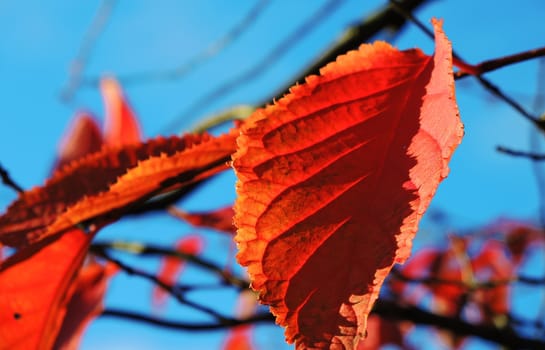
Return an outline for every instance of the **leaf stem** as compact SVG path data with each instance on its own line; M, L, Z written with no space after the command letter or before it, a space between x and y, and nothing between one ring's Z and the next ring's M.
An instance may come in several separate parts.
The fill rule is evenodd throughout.
M19 193L23 193L24 189L15 182L10 176L7 170L0 165L0 177L2 181L3 184Z

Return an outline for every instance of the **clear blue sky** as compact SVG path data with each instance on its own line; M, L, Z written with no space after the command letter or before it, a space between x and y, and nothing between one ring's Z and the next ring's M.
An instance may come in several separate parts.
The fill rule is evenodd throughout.
M95 87L81 87L70 104L63 103L58 96L68 80L69 68L98 9L100 2L16 0L2 0L0 4L0 162L25 189L42 183L50 170L58 142L75 112L81 108L91 110L99 117L103 114L100 96ZM497 144L525 150L529 148L530 125L514 111L485 92L473 81L468 80L457 84L458 102L467 134L451 162L451 175L440 187L431 210L444 210L459 227L486 223L498 217L537 219L538 197L530 162L501 155L494 150ZM221 2L217 1L151 1L118 0L104 30L98 38L83 76L95 78L106 73L121 75L168 69L181 65L236 24L256 1ZM126 92L141 121L146 138L157 136L195 101L219 84L237 75L260 60L315 12L324 1L304 1L272 0L257 21L242 34L238 40L218 55L181 79L128 85ZM473 1L435 0L416 13L427 24L432 16L445 19L444 28L456 51L471 63L545 45L544 2L540 0L502 1ZM342 30L385 1L348 0L318 24L287 53L269 65L262 74L219 99L210 101L201 109L168 130L169 134L190 128L202 117L234 104L259 102L285 83L340 34ZM223 338L221 333L197 335L160 330L111 319L101 319L93 325L84 342L83 349L141 349L216 348ZM98 238L134 238L167 244L191 229L167 217L162 216L117 223ZM488 76L530 110L536 90L538 67L536 60L492 73ZM145 282L123 277L114 281L107 305L148 310L149 285ZM234 197L232 174L214 183L208 193L201 193L184 203L185 208L204 209L228 204ZM394 42L400 48L422 47L428 54L433 51L432 42L413 26L409 26ZM225 261L227 239L208 233L207 255ZM281 330L261 332L260 343L264 349L276 349L282 342ZM5 208L16 196L8 189L0 186L0 208ZM173 307L168 316L183 318L190 311ZM227 313L232 307L233 294L220 297ZM199 276L199 271L189 272L188 276ZM129 289L123 289L124 283L130 283Z

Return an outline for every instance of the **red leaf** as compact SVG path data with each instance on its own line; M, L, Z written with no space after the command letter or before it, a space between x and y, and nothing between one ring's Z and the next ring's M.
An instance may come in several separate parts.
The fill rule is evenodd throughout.
M2 348L14 350L38 349L47 350L52 348L66 313L66 307L71 295L69 286L76 275L87 252L92 236L86 234L79 230L72 230L54 241L48 239L36 245L21 250L3 262L0 268L0 341Z
M255 349L252 340L252 325L247 324L232 328L227 335L227 337L223 345L223 350L250 350ZM242 290L239 295L237 302L236 314L237 318L242 319L250 317L255 314L257 303L256 297L253 291L249 290Z
M375 315L371 315L368 320L368 329L369 335L365 342L361 342L356 350L374 350L379 349L383 346L389 344L398 346L400 348L404 348L404 344L403 340L404 336L400 324L397 322L382 318Z
M489 240L484 245L478 255L472 259L471 264L476 277L480 280L490 282L500 282L500 284L492 288L481 289L476 291L476 299L480 301L484 322L493 323L497 316L503 317L506 322L505 316L508 312L510 308L510 286L504 282L514 278L515 270L515 266L513 261L507 257L505 246L501 243L493 240Z
M105 78L101 80L100 88L102 93L105 109L105 125L104 136L105 144L112 146L119 146L139 143L141 139L141 131L137 120L134 114L124 96L120 85L114 78Z
M85 196L72 206L69 207L48 226L41 236L45 236L57 234L79 223L92 219L103 219L107 223L116 219L125 212L130 205L138 202L142 203L155 195L189 186L205 179L227 168L227 160L235 150L235 134L227 134L207 141L171 155L162 154L139 162L137 166L129 170L105 191L94 196Z
M242 129L233 163L238 179L235 223L239 229L235 238L239 246L238 261L249 268L253 288L259 291L262 302L270 305L278 323L286 327L287 342L296 342L297 348L354 348L365 333L367 316L392 265L408 258L417 226L439 183L448 173L448 162L463 133L454 96L450 44L441 30L436 21L436 53L432 58L417 50L399 51L382 42L361 46L359 50L351 52L321 70L321 76L312 76L275 104L253 114Z
M173 207L168 210L173 215L184 220L193 226L200 227L209 228L228 233L235 233L235 227L233 223L234 210L231 205L220 209L208 212L201 212L189 213Z
M160 280L170 285L174 285L183 271L185 265L185 261L174 257L166 257L163 261L157 276ZM176 245L176 250L180 252L193 255L197 255L202 251L204 242L200 236L193 235L191 236L187 236L179 240ZM160 307L164 305L167 295L165 291L162 288L154 287L152 299L155 306Z
M229 332L224 344L223 345L223 350L253 350L254 348L250 338L251 334L250 332L251 330L250 326L246 325L236 327Z
M54 349L73 350L78 349L84 331L89 322L99 315L103 309L102 301L106 292L108 282L113 275L117 272L117 267L112 264L102 265L93 260L91 263L85 266L80 270L76 280L72 287L74 291L70 300L67 306L67 311L60 331L55 343Z
M234 150L234 135L228 135L213 139L206 135L186 135L182 138L173 137L166 139L158 138L143 144L112 148L104 148L101 152L95 153L74 162L54 174L44 185L25 192L10 206L5 214L0 217L0 242L13 246L22 246L36 242L50 235L56 234L84 220L89 219L125 205L158 188L163 181L181 174L188 175L189 182L206 177L226 167L218 164L211 170L199 172L200 167L206 167L207 162L213 162L229 156ZM119 181L122 174L125 179L134 187L138 179L141 186L132 188L124 185L125 181ZM116 182L115 188L123 187L121 192L107 193ZM72 209L78 203L78 216L72 217ZM116 199L110 203L96 199L100 193L105 200ZM146 171L138 170L145 167ZM159 178L157 172L162 172ZM86 205L94 206L89 209ZM133 171L128 174L129 168Z
M55 169L59 169L65 165L70 163L75 160L82 158L82 157L100 150L102 146L102 137L97 121L89 114L84 112L77 114L68 131L61 142L58 159L56 162Z

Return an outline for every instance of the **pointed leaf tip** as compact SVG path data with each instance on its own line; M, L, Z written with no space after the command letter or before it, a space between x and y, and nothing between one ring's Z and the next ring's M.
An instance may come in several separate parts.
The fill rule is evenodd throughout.
M383 42L362 46L323 68L320 76L312 76L274 104L255 112L244 125L237 140L238 150L233 157L233 166L238 177L235 222L237 227L238 261L248 268L253 288L259 292L261 301L270 306L279 324L285 327L287 342L295 342L298 349L355 348L366 332L367 317L378 295L381 285L394 264L406 261L419 222L440 182L448 173L448 162L463 133L454 96L450 43L442 32L440 22L435 21L436 53L432 58L417 50L399 51Z

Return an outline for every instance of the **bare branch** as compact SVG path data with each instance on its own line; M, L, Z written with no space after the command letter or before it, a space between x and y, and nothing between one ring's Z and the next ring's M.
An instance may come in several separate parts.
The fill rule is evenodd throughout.
M250 116L256 108L254 106L246 105L239 105L230 108L224 111L217 114L211 116L203 118L203 121L199 123L192 129L194 133L201 133L203 132L219 126L225 123L237 120L243 120Z
M65 86L62 90L61 95L61 100L65 102L71 101L77 90L81 86L82 80L82 75L86 65L90 59L91 55L99 36L103 31L109 19L117 0L103 0L101 5L95 17L83 39L77 55L71 63L69 76Z
M545 155L543 154L537 154L530 152L521 151L515 150L501 146L497 146L496 149L499 152L504 153L511 156L518 157L522 157L530 159L536 161L541 161L545 160Z
M516 101L502 92L500 88L487 79L483 77L480 74L474 75L479 82L484 88L519 112L526 119L540 129L545 131L545 122L533 115L524 108ZM433 40L434 38L434 33L419 20L409 12L400 7L395 0L390 0L390 2L399 13L403 15L412 22L428 36ZM453 50L452 55L454 59L458 64L468 68L468 73L472 72L475 66L469 65Z
M288 92L290 87L296 82L303 83L305 78L310 75L319 74L320 68L333 61L340 55L344 54L349 51L357 49L361 44L369 41L376 36L382 31L387 29L395 33L399 32L406 23L405 17L399 14L391 4L387 4L364 18L360 23L348 28L340 35L339 40L335 43L306 68L294 78L290 80L288 84L261 103L263 105L268 103L273 99L278 99ZM400 0L396 5L408 12L412 12L429 0Z
M248 318L242 319L226 319L221 322L203 323L196 323L186 322L167 320L131 311L112 308L108 308L103 311L100 316L103 317L116 317L126 319L133 321L141 322L156 326L173 329L189 331L205 331L226 329L246 324L269 323L274 323L274 317L272 314L263 312Z
M239 74L232 79L220 85L211 91L195 101L183 112L164 128L167 132L175 129L179 129L179 124L183 121L193 116L211 101L215 101L226 94L236 89L243 84L253 80L261 74L271 65L287 52L314 29L318 23L334 13L340 6L344 0L329 0L313 14L310 19L301 24L294 32L273 49L265 58L249 69Z
M418 325L427 325L437 327L461 336L473 336L488 340L494 343L514 348L529 348L534 349L545 348L545 342L541 340L522 337L509 328L502 329L491 326L470 323L458 318L454 318L438 315L413 306L406 306L400 305L393 301L383 299L379 299L373 309L372 313L388 319L411 322ZM231 319L223 322L205 323L193 323L167 320L141 314L131 311L110 308L103 311L101 317L117 317L139 322L143 322L151 325L180 330L193 331L206 331L224 329L246 324L269 323L274 322L274 317L269 313L260 313L249 318L239 320Z
M163 281L156 276L132 267L111 256L104 250L94 250L93 253L113 263L130 275L141 277L151 282L164 290L174 297L178 302L182 304L212 316L220 322L226 322L231 319L220 314L216 311L210 308L191 301L184 297L181 291Z
M248 12L241 20L224 35L209 45L203 50L179 66L171 69L138 73L134 73L118 76L117 79L125 86L154 82L169 81L180 79L196 68L215 56L239 38L260 16L271 0L259 0ZM91 78L83 80L82 85L95 86L99 85L99 78Z
M545 47L535 49L526 51L519 53L489 60L480 63L476 65L472 65L472 69L479 75L493 71L510 65L545 56ZM468 76L475 75L471 73L464 71L458 71L454 73L454 78L458 80Z
M224 282L228 284L241 289L245 289L249 287L248 281L235 276L216 264L201 257L194 255L181 252L171 249L138 242L131 242L115 241L113 242L107 242L93 243L91 246L90 251L99 255L109 250L114 250L135 255L146 256L167 256L177 258L186 261L211 272L217 275Z
M432 326L449 331L454 334L462 336L474 336L515 349L545 349L545 340L525 338L519 335L513 330L509 328L497 328L493 326L469 323L461 319L438 315L424 310L414 306L404 306L392 301L383 299L379 299L375 305L373 311L376 314L387 319L409 321L415 324Z

